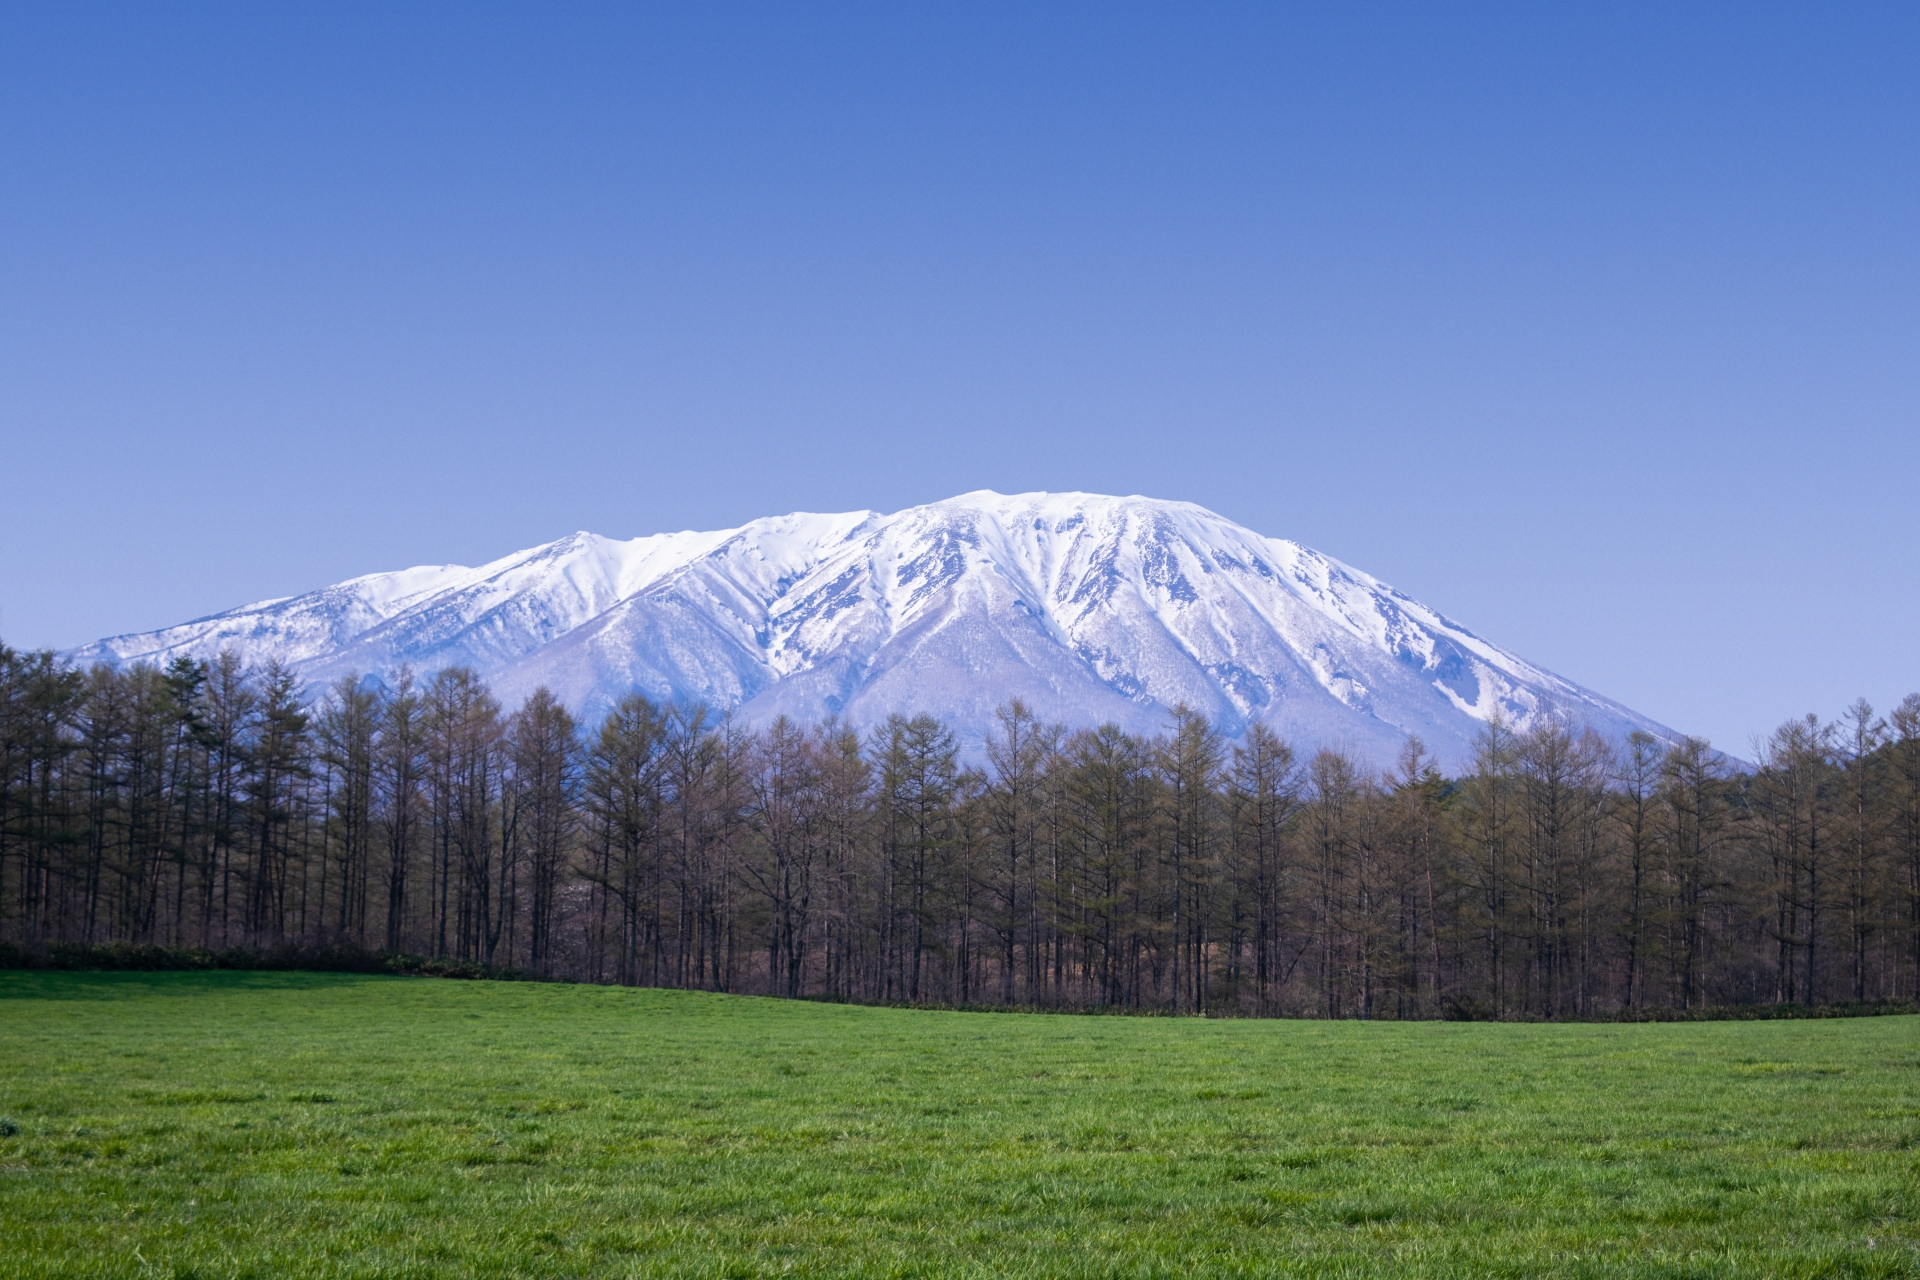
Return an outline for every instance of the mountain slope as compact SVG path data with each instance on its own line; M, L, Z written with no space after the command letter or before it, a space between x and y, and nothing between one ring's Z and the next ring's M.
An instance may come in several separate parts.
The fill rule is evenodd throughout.
M1412 733L1454 766L1495 711L1522 725L1551 708L1616 737L1639 727L1672 738L1665 727L1522 660L1368 575L1292 542L1260 536L1194 504L1070 493L1005 496L983 491L891 514L787 515L720 532L664 534L622 542L582 533L472 569L446 565L379 574L142 635L114 637L72 652L77 661L158 661L234 647L251 660L279 657L316 684L349 673L387 678L404 663L424 672L460 662L481 670L510 705L542 683L591 719L634 688L656 698L703 699L750 722L838 714L865 725L896 711L933 711L975 740L990 728L994 707L1018 695L1046 719L1156 731L1177 702L1199 708L1232 733L1263 720L1302 746L1341 744L1383 761Z

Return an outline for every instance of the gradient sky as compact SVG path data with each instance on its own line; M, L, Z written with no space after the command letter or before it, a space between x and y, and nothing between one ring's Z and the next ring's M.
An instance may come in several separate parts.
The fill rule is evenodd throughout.
M1366 569L1530 659L1735 752L1786 717L1920 690L1920 6L1199 6L8 5L0 10L0 637L60 647L412 563L476 563L582 528L623 537L801 510L896 509L972 489L1073 489L1187 499Z

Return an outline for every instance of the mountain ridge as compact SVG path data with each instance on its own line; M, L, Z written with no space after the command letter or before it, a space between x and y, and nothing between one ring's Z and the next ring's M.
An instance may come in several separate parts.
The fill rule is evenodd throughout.
M725 530L663 533L622 541L583 531L477 566L425 566L349 579L305 594L262 601L157 631L107 638L68 652L75 661L158 662L235 647L250 662L278 658L314 685L351 673L388 680L403 663L423 673L454 663L475 666L510 704L542 684L591 719L629 691L704 701L755 724L783 714L810 721L833 713L863 726L896 711L940 714L974 744L991 728L993 708L1019 695L1044 718L1082 726L1112 720L1133 731L1156 731L1176 702L1198 707L1234 736L1259 719L1305 748L1339 744L1384 762L1414 733L1451 768L1468 758L1473 738L1496 711L1520 727L1559 712L1615 738L1639 728L1671 741L1675 731L1511 653L1366 573L1290 540L1262 536L1192 503L1077 493L1004 495L984 490L896 512L789 513Z

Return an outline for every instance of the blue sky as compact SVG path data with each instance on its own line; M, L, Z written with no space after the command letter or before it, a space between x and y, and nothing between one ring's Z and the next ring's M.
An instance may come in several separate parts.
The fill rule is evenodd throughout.
M1536 662L1736 751L1786 717L1920 690L1920 7L1752 5L1280 6L337 6L4 6L0 20L0 634L13 644L62 646L414 562L477 562L581 528L621 537L798 510L893 509L971 489L1082 489L1189 499L1372 572Z

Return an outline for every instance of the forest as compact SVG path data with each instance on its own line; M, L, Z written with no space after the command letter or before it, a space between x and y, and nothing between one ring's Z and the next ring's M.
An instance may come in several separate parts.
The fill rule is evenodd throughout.
M1790 720L1764 741L1750 770L1697 739L1612 741L1548 715L1524 731L1491 722L1462 776L1444 776L1418 740L1385 770L1332 749L1306 754L1258 724L1237 740L1183 707L1156 737L1043 723L1018 701L1005 705L977 763L937 718L897 716L862 733L840 722L743 727L703 706L628 697L597 725L584 725L544 689L510 710L467 668L308 690L280 664L250 669L229 651L212 661L78 671L51 654L0 648L0 938L26 950L76 942L207 949L329 947L443 958L569 980L874 1002L1372 1019L1588 1017L1620 1011L1913 1000L1920 992L1920 694L1881 717L1862 700L1834 721Z

